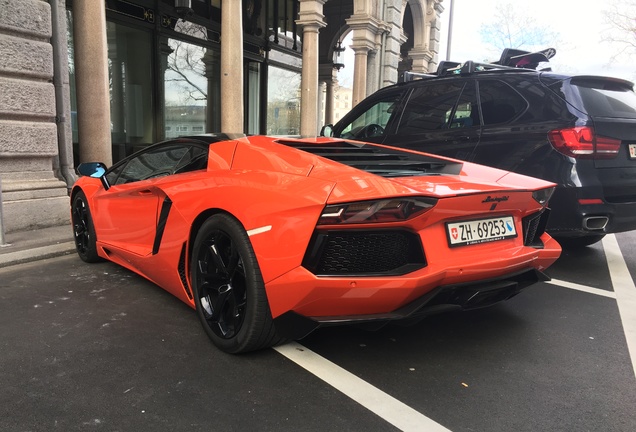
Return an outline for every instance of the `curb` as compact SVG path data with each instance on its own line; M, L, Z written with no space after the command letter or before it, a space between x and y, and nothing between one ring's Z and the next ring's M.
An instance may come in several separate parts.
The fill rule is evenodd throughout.
M2 268L34 261L49 258L70 254L75 252L75 243L71 241L52 245L37 247L29 249L12 252L7 252L0 255L0 268Z

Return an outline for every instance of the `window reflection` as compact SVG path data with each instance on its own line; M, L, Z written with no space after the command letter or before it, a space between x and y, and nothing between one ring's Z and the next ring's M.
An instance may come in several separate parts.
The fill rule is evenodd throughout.
M164 131L166 139L191 134L218 131L220 122L218 109L207 110L207 107L219 107L219 56L215 50L176 39L168 39L163 48L164 56L164 105ZM200 26L192 25L190 30L182 29L183 32L190 31L197 34L205 30Z
M272 135L298 135L300 130L300 90L301 74L296 72L270 66L269 70L268 91L267 122L267 134Z
M108 57L111 122L111 133L113 148L113 161L117 161L139 149L153 142L154 120L152 105L153 85L151 65L152 48L151 33L142 30L111 22L107 22Z

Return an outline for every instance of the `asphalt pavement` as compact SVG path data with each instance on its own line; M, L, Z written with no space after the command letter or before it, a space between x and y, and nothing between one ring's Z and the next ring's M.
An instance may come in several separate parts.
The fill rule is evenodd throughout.
M633 343L634 315L624 311L624 290L634 290L633 276L636 272L636 232L616 236L619 253L624 259L628 277L616 277L616 257L606 242L575 251L567 251L549 271L553 282L537 284L509 301L484 310L437 315L411 327L390 326L374 333L353 327L325 328L296 343L245 355L224 355L209 342L193 310L155 285L112 263L85 264L74 254L70 225L7 235L8 246L0 248L0 354L0 431L260 431L504 431L636 431L636 379L630 347Z

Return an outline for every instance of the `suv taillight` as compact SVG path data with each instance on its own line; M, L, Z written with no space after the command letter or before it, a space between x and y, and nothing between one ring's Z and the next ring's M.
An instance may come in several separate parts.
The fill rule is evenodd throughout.
M620 147L621 141L616 139L595 135L593 127L575 127L571 128L559 129L548 132L548 136L551 143L554 148L561 153L575 158L596 159L610 159L615 157L618 153Z

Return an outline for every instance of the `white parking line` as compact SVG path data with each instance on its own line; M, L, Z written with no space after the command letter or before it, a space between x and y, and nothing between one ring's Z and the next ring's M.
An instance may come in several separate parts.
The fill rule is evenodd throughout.
M630 354L635 375L636 375L636 287L633 279L626 264L615 236L614 234L604 236L602 241L606 256L612 283L616 297L626 339L628 348Z
M298 343L293 342L274 348L278 352L324 381L391 424L403 431L451 432L451 431L410 407L349 372Z
M567 288L585 292L614 299L616 299L616 295L615 292L609 291L578 284L561 280L553 279L547 282L547 283Z
M451 432L448 429L353 374L296 342L273 348L303 368L393 425L403 431ZM570 282L553 279L547 283L609 298L616 299L635 375L636 375L636 287L614 235L611 234L602 239L614 292L608 291Z

